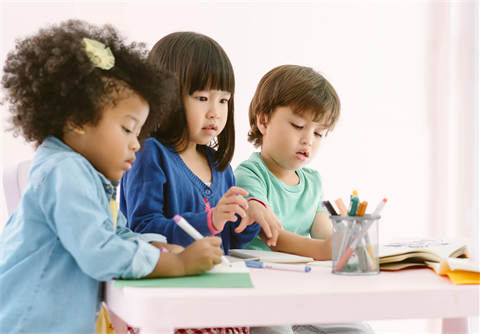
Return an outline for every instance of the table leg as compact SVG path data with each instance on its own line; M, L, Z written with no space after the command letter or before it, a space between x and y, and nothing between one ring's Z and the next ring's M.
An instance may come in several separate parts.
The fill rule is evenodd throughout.
M451 334L455 333L460 334L469 333L468 318L469 317L464 317L466 318L446 318L442 319L442 333L447 334L447 333Z

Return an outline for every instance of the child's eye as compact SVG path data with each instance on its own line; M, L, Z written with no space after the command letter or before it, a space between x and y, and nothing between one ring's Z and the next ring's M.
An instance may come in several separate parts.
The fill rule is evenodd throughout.
M299 126L293 123L290 124L296 129L303 129L303 127L301 126Z
M224 104L228 103L229 100L227 99L222 99L221 98L220 103Z
M132 131L127 128L123 127L124 132L128 134L130 134Z
M198 97L196 97L198 100L203 102L207 101L207 98L202 96Z
M322 138L324 136L320 133L315 132L315 136Z

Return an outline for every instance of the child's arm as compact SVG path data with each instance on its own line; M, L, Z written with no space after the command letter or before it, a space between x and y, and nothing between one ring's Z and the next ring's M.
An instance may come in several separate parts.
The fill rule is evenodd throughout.
M268 246L272 251L276 251L314 258L316 260L324 261L325 260L331 260L332 254L332 243L331 236L324 240L313 239L304 237L282 229L279 234L277 241L276 246ZM259 236L265 243L266 238L262 230L260 231Z
M317 239L325 240L326 239L332 235L332 226L330 221L326 213L322 211L320 211L316 213L314 221L310 230L310 234L312 238Z
M166 239L163 235L151 233L143 234L136 233L132 231L126 227L126 220L122 212L118 211L118 215L116 233L120 238L127 240L142 240L151 244L159 249L163 247L174 253L179 253L185 249L182 246L173 244L168 244Z
M242 232L245 227L255 222L261 225L265 236L268 236L268 240L263 240L269 245L275 244L278 236L279 231L283 228L273 211L267 210L268 206L267 186L257 165L247 161L237 167L235 171L235 177L237 185L247 190L249 194L248 197L263 201L261 203L255 200L248 201L249 207L246 212L247 216L243 218L239 225L235 231L238 233Z
M115 278L135 279L150 275L161 276L175 276L195 274L209 269L216 263L220 263L222 251L218 246L222 240L218 238L206 238L215 240L202 241L185 254L164 253L160 254L159 250L140 238L125 240L113 232L113 225L112 216L109 210L106 195L99 192L98 183L98 175L91 172L91 168L84 159L75 157L65 159L57 163L43 178L42 182L36 189L38 205L42 211L49 228L58 237L58 247L63 247L74 259L83 272L98 281L105 281Z

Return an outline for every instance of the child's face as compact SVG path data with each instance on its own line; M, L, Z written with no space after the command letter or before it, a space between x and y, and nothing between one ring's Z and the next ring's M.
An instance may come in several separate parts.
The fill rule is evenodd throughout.
M115 106L105 108L102 114L102 118L96 125L86 124L80 128L76 127L74 132L77 132L74 143L72 148L82 155L93 165L95 169L101 173L109 180L119 180L125 172L129 170L135 158L135 153L141 147L137 137L149 114L149 106L147 102L134 93L130 93Z
M196 91L191 95L184 96L184 103L190 136L190 142L199 145L207 145L217 136L221 133L225 126L228 114L228 102L231 96L231 93L223 91L213 90L209 90L205 91Z
M290 107L278 107L271 115L266 123L257 121L260 130L263 135L262 152L262 156L266 156L277 164L281 168L294 171L306 166L316 155L321 143L322 139L326 134L327 130L321 123L313 121L313 117L307 114L303 117L294 113Z

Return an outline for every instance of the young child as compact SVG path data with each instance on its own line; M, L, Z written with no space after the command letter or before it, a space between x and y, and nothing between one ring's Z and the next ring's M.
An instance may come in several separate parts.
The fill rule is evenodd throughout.
M261 147L261 152L252 154L250 158L239 165L235 171L237 184L249 192L249 196L253 196L262 201L271 209L282 223L284 229L280 232L276 245L269 249L314 258L318 260L331 260L331 226L328 217L322 208L323 192L321 178L318 172L305 167L316 155L323 138L333 129L339 118L340 112L340 101L335 90L324 77L310 68L292 65L283 65L275 68L266 74L259 83L249 109L249 119L251 128L247 138L256 147ZM260 233L246 248L267 250L270 248L261 240L264 234ZM251 211L263 208L258 202L250 202Z
M233 69L228 56L219 44L207 36L192 32L176 32L166 36L156 43L149 55L149 62L176 74L179 84L179 100L175 111L145 142L144 148L137 154L137 162L121 181L120 208L126 217L132 230L141 233L159 233L166 236L170 242L184 246L188 245L194 240L173 222L174 215L179 214L204 236L219 235L222 239L222 248L226 254L230 248L244 248L257 234L261 225L270 239L269 243L274 244L281 225L265 207L257 209L257 215L249 215L249 205L243 197L249 194L244 190L235 186L235 179L230 164L234 151L234 93L235 85ZM240 224L235 214L243 218Z
M291 65L275 67L260 80L249 108L249 119L251 128L247 138L256 147L261 147L261 153L253 153L251 157L239 165L235 171L237 185L247 190L250 195L262 201L273 211L283 225L275 246L267 247L263 231L245 248L278 251L311 257L318 260L331 260L331 225L326 214L322 209L323 192L321 178L318 172L305 167L316 155L323 138L335 127L340 115L340 100L334 88L322 75L307 67ZM370 333L374 331L366 324L358 324L294 326L295 333ZM252 333L292 333L292 326L252 328ZM258 209L263 210L259 202L251 200L249 209L253 212Z
M169 277L203 273L221 261L220 238L209 238L197 241L186 249L168 244L163 236L156 234L138 235L125 227L126 222L114 200L117 181L130 169L140 146L137 136L143 137L163 120L169 99L173 96L172 77L147 64L145 51L137 44L126 45L123 39L112 26L96 27L81 21L68 21L39 31L36 35L19 40L14 51L10 52L5 63L2 83L6 94L5 101L10 103L12 131L39 146L30 167L27 185L17 208L6 224L1 237L0 286L2 309L0 316L0 333L94 333L96 320L102 305L102 282L114 278Z

